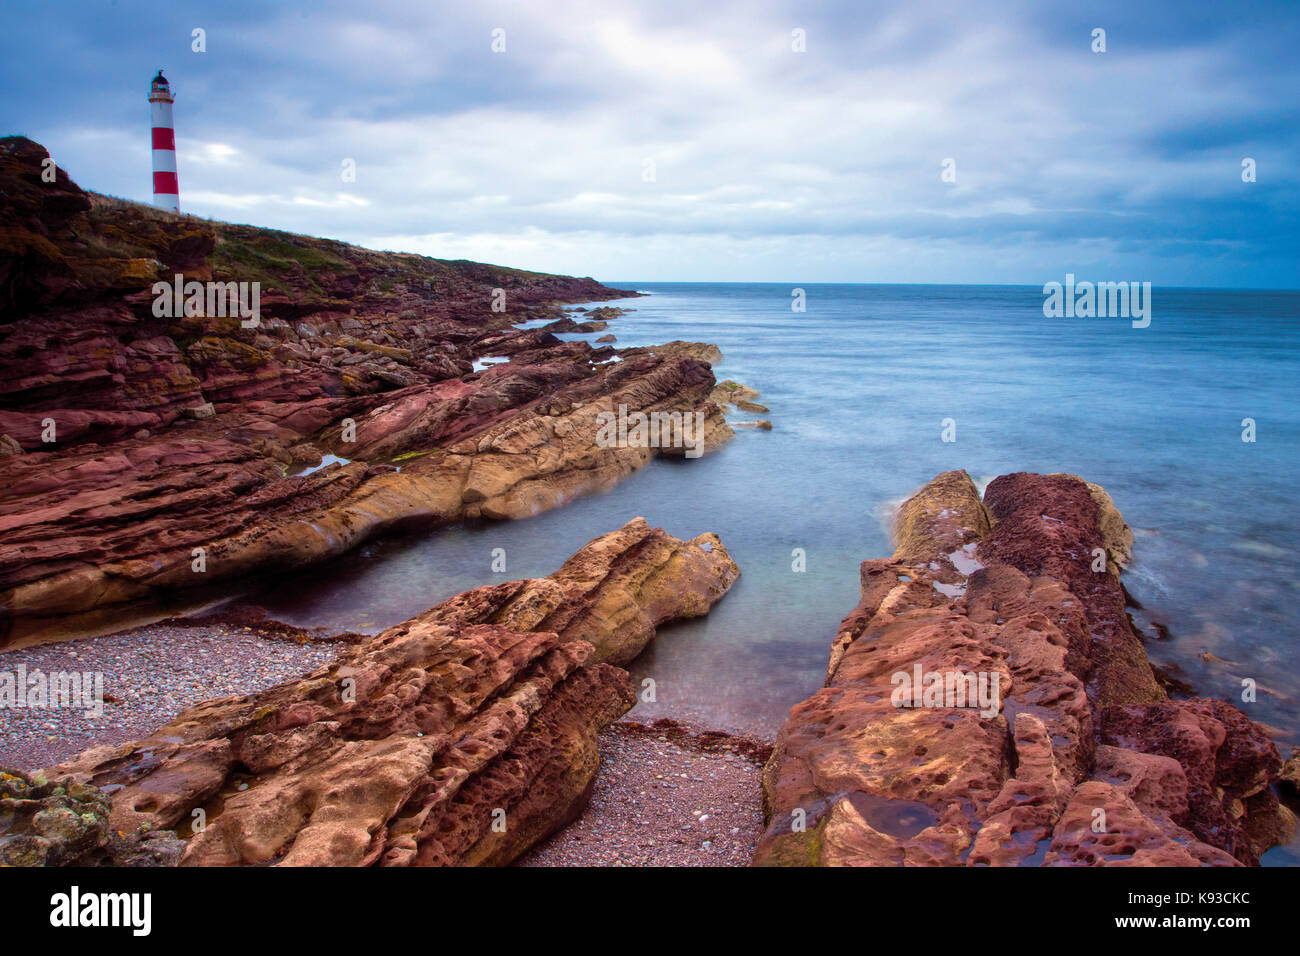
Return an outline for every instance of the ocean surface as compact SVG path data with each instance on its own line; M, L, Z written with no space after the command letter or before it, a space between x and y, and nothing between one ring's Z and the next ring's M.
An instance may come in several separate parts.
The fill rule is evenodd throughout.
M707 618L666 628L632 669L638 682L652 677L657 702L639 705L633 717L679 717L710 728L772 735L795 703L820 687L836 626L857 602L859 562L891 553L888 525L893 509L936 473L962 467L980 484L1013 471L1074 472L1105 486L1135 531L1135 560L1125 577L1152 660L1205 695L1234 700L1253 718L1280 729L1283 752L1300 742L1300 554L1297 550L1296 466L1300 461L1300 293L1155 288L1150 327L1139 330L1124 318L1044 318L1041 287L807 285L805 312L794 312L789 284L609 283L652 294L609 304L636 310L610 323L620 348L682 339L717 343L725 357L714 373L757 388L771 413L728 417L771 419L772 432L744 429L721 452L695 460L654 462L607 494L589 496L527 521L465 525L379 540L256 597L274 616L305 626L377 632L469 587L550 573L587 541L639 515L683 538L717 531L743 570L740 580ZM1258 702L1240 701L1245 678L1258 682ZM493 549L505 548L506 573L492 573ZM1241 440L1246 418L1255 420L1256 441ZM944 419L954 420L956 441L943 442ZM795 548L806 554L806 571L793 570Z

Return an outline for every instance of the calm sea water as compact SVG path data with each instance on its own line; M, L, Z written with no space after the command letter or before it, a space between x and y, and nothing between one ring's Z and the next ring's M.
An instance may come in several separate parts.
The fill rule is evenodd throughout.
M819 687L837 622L857 603L859 561L891 553L886 521L893 507L941 470L964 467L979 483L1011 471L1075 472L1106 487L1136 532L1136 555L1126 584L1146 608L1139 616L1150 656L1207 695L1240 701L1243 677L1258 681L1258 703L1242 705L1251 716L1283 730L1282 744L1300 743L1300 559L1297 555L1295 489L1300 433L1294 389L1300 380L1300 293L1156 289L1151 327L1135 330L1127 319L1044 319L1040 287L806 285L807 312L792 312L790 285L616 283L654 294L617 304L637 310L611 324L621 347L684 339L718 343L726 359L714 371L759 389L774 431L741 430L722 452L695 461L654 463L607 494L590 496L528 521L463 526L378 541L258 598L278 617L304 625L376 632L462 590L507 579L548 574L588 540L639 515L681 537L717 531L742 568L742 578L706 619L666 628L633 668L636 679L654 678L657 703L638 705L639 717L677 716L711 727L771 735L795 703ZM492 574L492 551L506 548L507 574ZM1255 419L1258 440L1242 442L1244 418ZM943 419L955 420L956 442L942 442ZM806 572L792 571L793 549L806 552Z

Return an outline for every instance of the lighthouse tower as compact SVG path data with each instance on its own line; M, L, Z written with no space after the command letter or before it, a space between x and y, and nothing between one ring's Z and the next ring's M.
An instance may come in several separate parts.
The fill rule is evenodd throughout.
M148 99L151 105L152 129L152 157L154 205L160 208L179 212L179 193L172 111L173 97L161 69L152 80Z

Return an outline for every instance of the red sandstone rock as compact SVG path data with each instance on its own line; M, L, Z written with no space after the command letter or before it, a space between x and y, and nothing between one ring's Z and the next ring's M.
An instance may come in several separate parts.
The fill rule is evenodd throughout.
M594 646L593 660L623 665L636 658L654 637L658 626L667 621L707 614L710 607L725 594L741 572L719 539L710 532L684 543L638 517L619 530L592 541L549 577L484 587L464 593L430 610L427 615L436 620L463 623L500 623L517 630L555 631L564 640L585 640Z
M643 636L665 621L705 614L738 573L713 534L682 542L637 520L588 544L551 577L470 591L352 648L326 667L257 695L210 701L190 708L145 740L91 749L46 774L101 788L111 797L108 827L126 833L175 829L187 841L181 865L479 865L508 863L578 815L587 801L597 771L596 733L630 708L635 700L627 672L593 659L593 646L627 652L634 632Z
M1131 534L1104 490L1073 476L1009 475L992 482L982 502L964 471L939 476L899 509L895 556L862 563L862 602L844 621L833 644L825 689L792 708L764 775L768 827L754 861L771 865L1222 865L1252 862L1285 831L1287 816L1270 789L1282 762L1262 731L1231 705L1215 700L1167 701L1128 619L1118 572L1131 550ZM978 710L959 697L940 696L917 706L896 706L897 675L913 675L918 666L923 674L983 674L999 682L999 706Z
M471 383L449 382L404 392L397 403L379 405L376 397L292 403L256 403L202 422L176 422L164 435L125 439L105 449L89 447L0 458L7 490L0 502L0 601L20 633L51 616L96 610L236 577L256 569L281 571L330 557L399 522L525 517L557 506L582 493L607 488L656 456L654 448L598 447L599 415L625 403L634 408L706 411L705 452L731 435L715 406L703 402L713 383L708 367L691 359L647 359L594 377L564 368L503 374ZM284 476L294 448L305 440L321 442L341 457L386 461L397 455L415 454L397 468L358 461L302 477ZM341 438L338 420L354 420L357 451ZM204 548L204 571L194 571L194 548Z
M704 452L733 435L710 396L715 380L707 363L691 356L717 349L679 343L603 365L614 351L511 327L524 319L560 314L557 302L625 296L593 281L365 250L335 242L177 216L83 192L61 171L57 185L39 182L44 150L24 139L0 140L0 238L24 258L18 272L0 272L0 300L9 299L0 328L0 643L33 636L70 614L88 626L131 605L251 573L290 569L336 555L398 522L525 517L611 485L669 449L600 446L598 417L622 404L635 411L705 413ZM261 282L259 324L246 329L235 315L155 315L151 284L178 274L187 279ZM299 477L292 473L318 463L324 451L351 463ZM474 373L473 360L486 355L511 356L511 362ZM498 288L505 293L506 313L492 311Z
M591 647L578 643L560 644L554 634L513 632L498 626L450 627L416 620L389 630L304 678L252 697L214 701L191 708L146 740L91 750L47 773L106 788L113 802L108 824L117 830L174 829L189 842L181 864L393 865L507 862L579 812L597 765L595 734L634 702L626 674L606 665L582 667ZM503 810L504 832L492 831L493 810Z
M1233 706L1220 700L1194 699L1107 708L1102 719L1102 740L1116 746L1173 759L1183 768L1187 813L1171 815L1205 839L1247 863L1257 863L1259 855L1278 841L1274 821L1285 813L1271 789L1281 770L1281 756L1263 730Z

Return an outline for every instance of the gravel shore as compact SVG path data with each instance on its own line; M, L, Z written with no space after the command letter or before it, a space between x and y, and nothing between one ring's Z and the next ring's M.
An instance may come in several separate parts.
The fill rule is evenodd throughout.
M321 640L268 620L245 623L238 617L201 623L168 621L107 636L16 649L0 654L0 673L90 672L103 674L103 715L89 715L82 709L6 709L0 713L0 766L27 771L56 764L92 746L124 742L146 736L190 705L219 697L250 694L301 675L333 659L342 649L337 639ZM648 724L627 720L612 725L599 736L601 763L589 805L579 819L521 860L520 866L748 866L762 830L761 771L771 747L747 737L695 730L668 718Z
M253 693L302 675L340 654L340 643L303 641L289 636L289 629L273 630L222 623L193 626L164 622L112 635L27 647L0 653L0 671L16 675L21 664L28 674L58 672L103 673L104 706L102 716L88 716L85 709L5 709L0 712L0 765L27 771L56 764L92 746L123 742L144 737L195 703L220 697Z
M748 738L692 730L668 719L646 725L629 722L615 723L599 736L601 764L590 803L580 818L521 860L519 866L748 866L763 828L761 808L761 770L770 748Z

